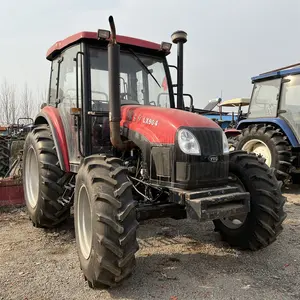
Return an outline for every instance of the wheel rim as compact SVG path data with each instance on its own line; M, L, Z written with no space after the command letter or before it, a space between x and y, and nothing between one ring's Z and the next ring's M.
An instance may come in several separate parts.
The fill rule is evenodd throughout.
M92 223L90 199L86 188L85 185L82 185L79 191L78 199L77 220L79 246L82 254L85 259L88 259L90 255L92 246Z
M265 162L270 168L272 161L272 159L271 152L268 146L262 141L257 139L254 139L247 142L243 145L242 150L249 152L247 153L252 152L256 154L256 155L260 155L267 160Z
M247 213L243 214L241 214L228 217L220 219L220 220L227 228L232 229L237 229L243 225L246 220L247 216ZM230 186L234 186L238 188L240 192L245 192L246 190L243 184L236 176L232 175L229 176L230 182Z
M25 183L27 199L29 204L32 208L35 208L37 204L38 200L39 188L39 164L37 156L35 151L33 147L30 147L27 153L25 168Z
M235 150L234 143L229 142L229 151L231 152Z

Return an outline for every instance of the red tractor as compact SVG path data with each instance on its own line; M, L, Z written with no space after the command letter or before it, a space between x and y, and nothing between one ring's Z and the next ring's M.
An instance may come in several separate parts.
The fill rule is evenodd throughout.
M183 45L187 40L186 32L178 31L172 35L173 42L178 45L177 85L172 84L167 58L172 44L164 42L159 44L134 38L116 35L113 17L109 17L111 31L81 32L57 43L47 52L47 59L52 62L48 102L35 119L33 129L27 136L24 147L23 168L23 179L25 199L31 220L36 227L56 227L70 216L70 208L74 205L75 232L80 266L90 287L113 287L132 273L135 266L135 255L139 248L136 235L139 220L162 217L181 218L190 218L202 221L213 220L215 228L230 245L244 249L258 250L271 244L282 230L282 223L286 215L283 209L285 201L273 170L255 156L242 151L229 153L227 138L220 127L214 122L200 115L185 110L183 99ZM177 86L177 102L175 106L173 87Z

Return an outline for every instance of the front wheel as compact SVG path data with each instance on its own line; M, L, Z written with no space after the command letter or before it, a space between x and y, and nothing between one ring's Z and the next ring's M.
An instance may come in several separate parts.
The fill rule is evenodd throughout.
M280 129L276 129L273 125L258 124L254 124L242 130L241 134L237 138L235 145L235 150L240 150L247 151L248 153L252 152L257 155L261 156L265 159L265 163L270 167L275 168L276 174L277 179L284 183L288 182L290 178L290 174L292 166L292 154L290 146L287 138Z
M274 174L274 169L270 169L263 161L254 154L248 154L243 151L234 151L230 153L229 180L230 185L238 187L240 191L248 191L250 194L250 213L243 215L235 216L214 221L215 230L219 232L224 240L232 246L244 249L258 250L267 246L274 242L282 230L282 224L287 215L283 209L286 198L282 196L281 189L282 183L278 182Z
M138 223L136 219L136 215L135 202L132 195L132 185L127 176L127 169L121 166L122 160L115 158L107 158L101 155L93 155L85 159L76 178L74 211L76 242L81 268L90 287L95 288L113 287L131 274L135 266L135 254L139 248L137 241L136 234Z

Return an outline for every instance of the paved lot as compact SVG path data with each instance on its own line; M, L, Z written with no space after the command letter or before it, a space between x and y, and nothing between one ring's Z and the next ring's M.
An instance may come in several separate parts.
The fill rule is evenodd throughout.
M21 210L0 213L0 299L46 300L83 299L131 299L135 300L154 299L179 300L190 299L273 299L300 299L300 196L295 188L285 192L288 199L286 206L288 216L284 223L284 230L276 242L266 249L254 253L237 251L230 248L219 239L219 235L213 232L212 223L201 224L185 220L179 221L168 219L147 221L140 226L138 235L141 249L138 253L136 271L119 289L106 291L92 290L88 287L81 274L77 257L72 219L59 230L43 230L32 227L25 212Z

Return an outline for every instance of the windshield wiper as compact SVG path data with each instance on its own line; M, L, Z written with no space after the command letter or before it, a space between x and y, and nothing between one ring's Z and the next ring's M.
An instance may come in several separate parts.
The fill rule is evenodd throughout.
M161 88L161 87L157 80L152 73L142 61L135 53L133 50L129 49L128 49L130 53L134 56L140 65L144 68L147 73L151 75L151 76L160 88Z

